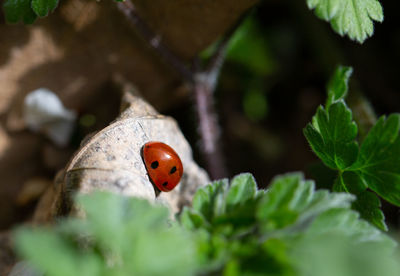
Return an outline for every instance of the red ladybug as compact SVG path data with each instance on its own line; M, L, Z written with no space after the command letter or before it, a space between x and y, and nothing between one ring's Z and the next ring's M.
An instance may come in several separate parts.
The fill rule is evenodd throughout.
M177 153L169 146L161 142L148 142L143 146L142 151L142 156L148 173L151 181L160 190L164 192L172 191L179 182L182 176L183 172L183 168L182 163Z

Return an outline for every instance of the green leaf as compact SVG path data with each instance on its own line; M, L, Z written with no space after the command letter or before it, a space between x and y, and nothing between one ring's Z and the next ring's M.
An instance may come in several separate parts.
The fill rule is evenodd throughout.
M359 211L363 218L369 221L377 227L383 230L387 230L384 220L384 216L380 208L380 199L366 189L368 188L376 193L386 200L393 204L400 206L400 149L400 140L399 136L400 124L400 114L392 114L387 118L381 117L365 138L360 147L356 144L357 127L351 118L351 110L345 105L344 101L348 88L348 82L352 71L351 67L338 67L328 86L328 96L326 110L321 107L317 110L317 114L313 118L312 123L306 126L304 133L313 150L322 161L329 167L337 171L338 175L333 185L333 190L337 192L345 192L354 194L358 196L357 201L353 204L353 208Z
M358 146L355 140L357 133L357 126L353 120L351 111L346 105L343 100L339 100L331 105L327 111L323 107L319 107L316 114L313 119L313 123L306 126L304 133L311 147L317 156L330 168L343 170L349 167L356 161L358 153Z
M197 268L197 262L194 241L188 233L179 228L174 228L168 229L164 227L155 231L151 229L141 232L138 236L131 240L126 240L127 244L125 247L123 258L125 266L125 275L179 275L184 276L189 275L193 275ZM134 248L128 248L132 246Z
M205 219L202 214L199 213L193 210L190 210L185 206L180 216L180 221L183 226L187 229L195 229L199 228L204 227L206 223Z
M73 243L69 240L48 229L33 230L19 229L15 234L16 247L23 257L28 259L41 271L46 271L50 275L58 276L81 275L95 276L100 274L101 268L101 260L95 255L76 252Z
M400 123L400 114L392 114L386 119L383 115L378 121L374 127L370 131L361 145L360 151L357 162L351 167L368 186L372 190L391 203L400 206L400 139L399 135Z
M311 181L304 181L302 173L294 173L277 177L273 180L269 189L261 201L257 214L257 218L265 223L264 227L269 230L282 228L295 223L301 223L307 221L329 209L336 208L347 208L353 200L353 196L346 194L340 194L330 193L325 190L315 191L315 184Z
M192 205L194 210L200 213L209 221L211 221L213 217L225 212L225 205L223 201L226 195L228 188L228 182L227 178L222 180L216 181L206 186L199 189L196 193L193 199Z
M352 67L340 66L338 66L335 71L334 74L328 84L327 88L328 94L326 104L326 108L328 109L331 104L339 100L344 100L347 95L348 89L348 83L353 71Z
M231 182L231 186L226 196L226 210L229 211L233 210L236 205L240 204L244 204L246 201L255 197L257 192L257 185L254 178L250 173L244 173L239 175L235 176Z
M261 221L265 221L269 224L265 226L271 229L276 228L280 228L292 223L297 219L300 210L297 209L296 202L304 205L311 195L312 189L312 184L304 185L302 191L299 192L302 178L302 174L298 173L294 173L292 174L288 174L284 176L276 177L272 182L267 192L261 201L257 214L257 218ZM303 200L297 200L301 198Z
M259 200L263 193L258 193L256 182L251 174L241 174L232 179L230 187L227 180L217 181L198 190L194 196L191 210L184 210L181 216L181 222L189 229L197 229L202 227L215 233L219 233L227 236L238 235L247 231L251 231L255 218L254 213ZM237 232L231 230L237 227Z
M295 243L291 244L290 259L293 261L296 268L297 275L312 276L334 276L338 275L343 276L370 276L375 275L396 276L400 272L398 259L394 256L392 247L387 246L385 243L377 242L359 242L348 236L339 234L332 232L321 235L305 235Z
M139 234L149 228L159 229L166 225L168 217L168 211L166 208L159 206L152 207L148 201L144 200L133 200L128 197L119 197L105 193L96 193L90 196L81 196L77 198L78 205L85 210L86 215L90 223L86 225L86 231L97 238L98 242L102 247L111 249L115 251L121 251L126 245L126 237L134 235ZM102 208L99 208L99 202L102 202Z
M78 197L79 206L85 214L86 220L75 218L65 220L52 229L40 228L33 230L26 228L16 232L16 247L18 252L32 263L41 271L53 276L82 275L182 275L193 275L198 268L198 263L194 237L177 224L168 225L168 211L165 207L155 206L144 200L106 193L96 193Z
M373 34L373 20L380 22L383 22L383 12L381 4L376 0L307 0L307 4L310 9L314 9L317 16L323 20L330 21L333 29L341 35L347 35L351 39L363 43L367 38Z
M365 191L367 187L366 183L360 178L358 174L352 171L346 171L342 173L341 173L335 181L333 188L333 191L338 192L345 192L354 194L358 195Z
M353 209L357 210L360 214L361 218L362 218L370 222L381 230L386 231L388 230L387 226L385 222L385 217L381 209L381 203L379 198L373 193L369 191L365 191L357 196L357 200L353 204Z
M141 275L145 276L170 275L242 275L325 276L337 275L346 276L398 276L400 269L393 253L394 242L386 235L360 218L357 213L349 209L354 197L348 194L329 192L325 190L315 191L314 182L305 180L300 172L275 177L267 191L257 190L254 178L248 174L239 175L232 180L230 187L226 180L215 182L197 191L195 195L196 202L191 208L185 207L178 222L171 222L166 208L152 204L144 200L105 193L97 193L78 197L78 206L86 218L66 218L50 228L39 227L34 230L24 227L15 232L15 244L18 253L32 263L37 270L51 276L82 275Z
M54 11L58 4L58 0L32 0L31 5L31 6L33 10L38 16L43 17L48 15L49 13Z
M359 176L359 174L353 171L346 171L341 174L337 178L333 187L333 191L340 192L344 192L351 193L357 195L357 200L353 203L352 208L360 213L361 217L374 225L383 231L387 231L387 227L385 223L385 218L383 213L380 209L381 205L379 198L375 194L368 191L367 188L367 184L364 179Z
M333 233L347 236L361 242L362 241L371 241L387 243L391 247L395 246L395 242L376 228L367 222L359 219L359 215L358 213L347 208L332 208L323 213L314 220L306 231L307 234L314 235L322 235L328 233Z
M31 0L6 0L3 6L5 14L6 21L10 23L16 23L20 21L22 21L26 24L32 24L35 20L37 16L31 7Z
M297 236L296 240L290 240L291 252L291 256L300 275L315 276L327 275L328 276L339 275L343 276L368 275L398 275L400 267L397 260L393 257L394 241L377 229L365 221L361 220L356 212L343 208L331 209L323 213L314 220L302 235Z
M240 270L239 265L237 260L233 259L234 260L230 260L226 265L223 274L223 276L240 276Z

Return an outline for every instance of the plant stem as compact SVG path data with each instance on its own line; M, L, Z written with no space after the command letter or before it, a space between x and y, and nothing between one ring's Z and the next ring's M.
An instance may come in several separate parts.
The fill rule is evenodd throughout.
M193 90L197 116L199 121L199 127L198 129L202 145L201 150L207 169L212 179L222 178L227 176L227 172L221 148L218 144L220 133L220 128L218 124L217 115L214 105L213 95L216 87L219 74L225 58L226 50L230 39L240 24L247 13L231 28L221 40L217 47L216 51L210 59L206 67L194 70L190 69L183 60L172 53L162 42L160 36L155 34L149 27L147 23L138 15L134 5L130 0L117 3L117 6L130 22L137 32L158 55L168 64L177 71L183 80L189 84ZM196 57L193 62L198 61L198 57Z
M131 0L126 0L123 2L118 2L117 6L119 9L126 17L139 35L139 36L143 38L152 49L160 55L162 59L172 67L180 74L181 78L188 82L193 82L193 73L185 64L182 60L171 52L163 43L160 35L155 34L150 28L146 22L139 16L135 7Z
M203 157L206 163L207 169L212 179L222 178L227 176L227 172L221 148L218 143L220 132L217 118L217 114L214 107L213 94L215 86L215 81L208 76L210 75L203 73L197 73L193 86L197 115L199 122L199 132L201 139L203 153Z

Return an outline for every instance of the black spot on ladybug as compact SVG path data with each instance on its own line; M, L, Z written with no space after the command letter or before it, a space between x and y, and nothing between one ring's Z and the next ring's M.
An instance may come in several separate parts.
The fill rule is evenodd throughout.
M177 170L176 166L173 166L170 171L170 174L172 174L176 172Z
M154 169L158 168L159 164L158 161L155 161L151 163L151 168Z
M168 182L164 182L162 185L162 186L166 187L168 184Z

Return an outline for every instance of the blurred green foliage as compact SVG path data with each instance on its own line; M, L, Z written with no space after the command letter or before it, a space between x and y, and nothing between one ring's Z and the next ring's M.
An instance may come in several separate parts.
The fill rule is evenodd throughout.
M155 206L144 200L134 199L116 195L103 193L96 193L89 196L82 196L77 199L77 204L85 211L86 219L71 218L63 221L53 228L29 229L20 228L16 233L16 244L18 251L40 270L48 275L83 275L88 276L95 275L191 275L196 271L195 244L189 233L177 226L168 226L168 210L160 206Z
M235 62L247 68L252 73L261 76L267 75L275 71L276 64L268 46L266 35L263 33L263 29L259 26L257 21L252 17L248 17L241 25L229 42L229 46L227 50L227 60Z
M15 239L18 252L38 270L50 276L74 275L281 275L328 276L332 275L351 276L398 275L400 268L394 250L394 241L364 220L359 219L358 214L350 209L354 196L343 193L331 193L326 190L315 191L313 181L304 180L300 172L275 177L268 190L259 190L253 177L249 174L237 175L230 183L226 179L214 182L198 190L193 199L192 207L185 207L177 221L169 220L167 208L152 204L144 200L105 193L98 193L77 197L77 203L85 214L85 218L69 218L63 220L53 227L30 228L24 227L15 231Z
M268 111L268 104L267 97L265 91L260 83L256 82L250 85L247 90L245 90L243 98L243 109L246 116L250 119L254 121L258 121L266 118Z
M55 9L58 5L58 0L6 0L3 5L6 20L10 23L16 23L22 20L26 24L31 24L35 21L38 16L42 17L46 16Z
M232 67L240 68L236 75L241 85L241 91L243 91L242 106L243 104L243 111L246 117L253 121L259 121L265 119L268 113L267 90L264 83L264 78L276 72L278 66L275 58L270 50L267 38L255 17L249 16L240 26L231 39L228 46L226 54L226 62L234 66ZM202 59L208 59L215 50L219 41L202 52Z

